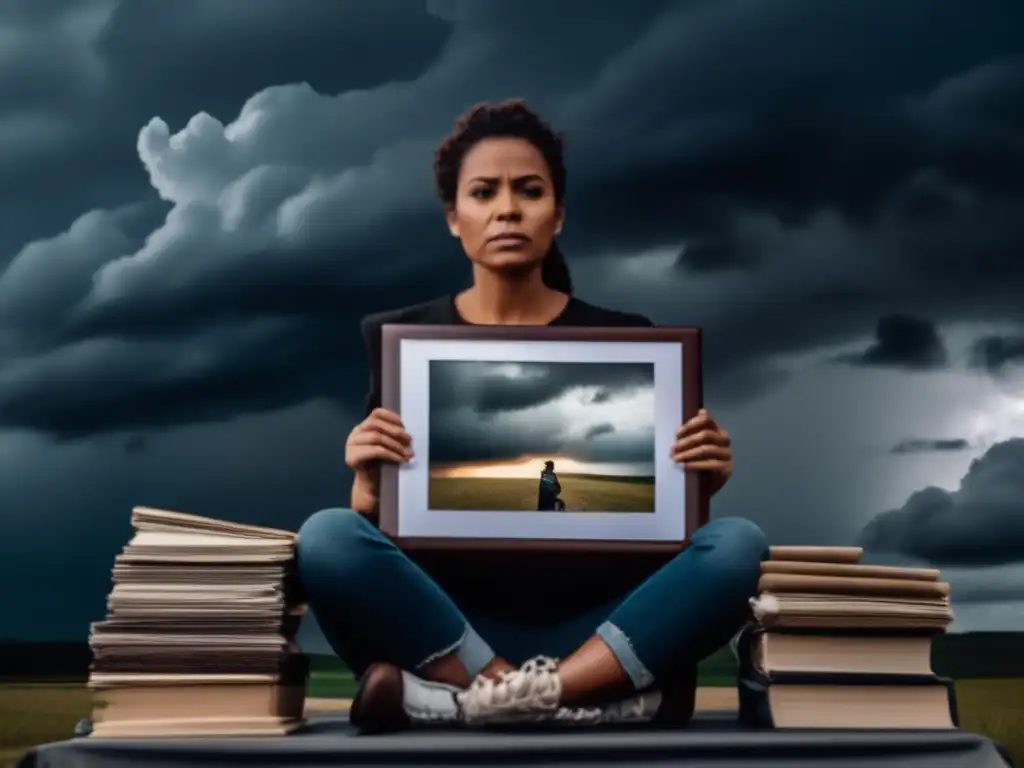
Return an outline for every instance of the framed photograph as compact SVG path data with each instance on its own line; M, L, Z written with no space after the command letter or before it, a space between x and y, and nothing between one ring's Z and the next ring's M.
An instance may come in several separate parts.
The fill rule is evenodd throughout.
M696 414L702 404L700 332L697 328L573 328L565 327L384 325L382 331L382 406L399 413L412 440L414 458L406 464L382 466L379 528L406 550L553 550L678 551L708 516L706 495L700 489L700 477L674 463L670 455L677 427Z

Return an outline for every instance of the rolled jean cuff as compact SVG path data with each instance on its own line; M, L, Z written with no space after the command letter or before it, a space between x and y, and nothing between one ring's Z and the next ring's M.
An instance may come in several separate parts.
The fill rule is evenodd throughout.
M416 666L417 671L431 663L454 653L456 657L463 665L470 679L474 679L495 657L493 650L468 623L457 641L431 654Z
M462 643L456 651L456 656L463 665L470 680L474 680L495 657L494 651L468 623Z
M631 681L635 689L639 691L650 687L655 681L654 676L637 656L628 637L615 625L607 621L598 627L596 633L608 646Z

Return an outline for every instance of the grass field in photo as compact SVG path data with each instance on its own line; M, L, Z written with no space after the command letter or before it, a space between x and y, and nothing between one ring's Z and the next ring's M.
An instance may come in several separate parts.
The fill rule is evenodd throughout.
M430 477L428 503L431 510L489 510L525 511L536 510L538 498L538 480L533 478ZM559 478L562 488L559 497L566 503L566 512L614 512L649 513L654 511L654 479L649 477L627 477L562 474Z

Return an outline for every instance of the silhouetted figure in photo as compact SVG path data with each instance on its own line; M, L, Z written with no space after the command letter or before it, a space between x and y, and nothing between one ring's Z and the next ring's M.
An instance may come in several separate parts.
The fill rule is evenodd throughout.
M554 462L548 459L545 463L539 482L538 511L554 511L560 506L564 511L564 503L559 504L558 495L561 491L561 485L554 471Z

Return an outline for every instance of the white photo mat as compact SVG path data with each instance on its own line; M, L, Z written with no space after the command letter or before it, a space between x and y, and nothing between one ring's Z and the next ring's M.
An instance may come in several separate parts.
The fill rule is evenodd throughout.
M670 451L677 427L683 422L683 381L682 342L489 340L400 339L400 415L416 449L414 459L398 468L397 536L404 537L490 539L610 540L629 541L676 542L686 539L686 475L682 468L671 460ZM433 510L429 508L429 369L431 361L626 363L652 363L654 367L655 433L655 507L653 513L612 513L470 510Z

